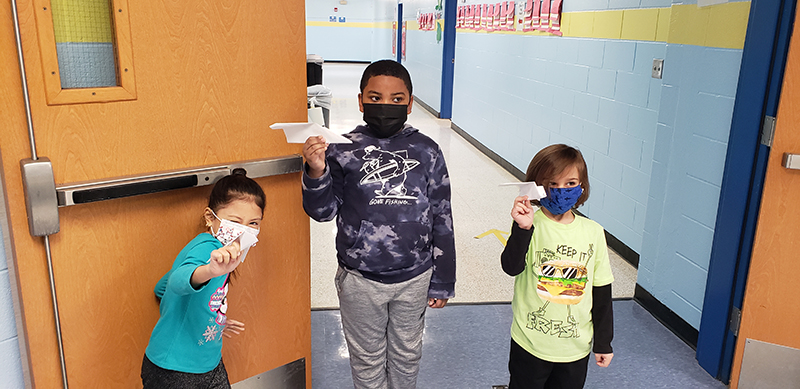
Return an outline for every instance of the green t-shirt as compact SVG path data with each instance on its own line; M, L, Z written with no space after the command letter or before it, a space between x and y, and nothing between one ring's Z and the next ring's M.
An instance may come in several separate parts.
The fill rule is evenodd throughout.
M572 223L565 225L549 219L541 210L536 210L533 222L534 231L526 258L525 270L516 276L512 303L513 319L511 330L512 339L531 354L541 359L552 362L572 362L583 358L591 352L593 329L591 313L592 303L592 287L609 285L613 280L603 228L598 223L577 215Z

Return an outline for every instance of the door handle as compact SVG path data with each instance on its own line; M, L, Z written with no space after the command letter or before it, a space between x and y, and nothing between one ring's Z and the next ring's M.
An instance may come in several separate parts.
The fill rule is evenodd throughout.
M58 207L70 206L80 204L121 198L139 195L214 184L218 179L229 174L236 168L244 168L249 178L256 178L300 172L302 168L303 160L299 154L288 156L238 162L230 164L146 174L137 176L121 177L96 181L62 185L55 188L57 196Z
M800 170L800 154L784 153L783 160L783 166L788 169Z

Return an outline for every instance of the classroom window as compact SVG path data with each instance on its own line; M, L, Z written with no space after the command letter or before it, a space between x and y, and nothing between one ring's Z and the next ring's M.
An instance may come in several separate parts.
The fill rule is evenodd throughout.
M45 85L48 104L54 105L131 100L136 98L132 61L132 52L127 0L51 0L38 2L37 26L40 36L40 50L45 78Z

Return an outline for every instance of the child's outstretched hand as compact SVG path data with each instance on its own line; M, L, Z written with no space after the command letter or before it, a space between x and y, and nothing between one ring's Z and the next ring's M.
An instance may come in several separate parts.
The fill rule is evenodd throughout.
M211 279L231 272L239 265L240 249L240 245L238 241L211 252L210 258L207 264L197 267L191 276L190 283L194 288L198 288Z
M240 263L239 258L241 253L240 250L240 244L237 240L229 245L213 251L211 253L211 257L208 265L208 269L212 278L232 272Z
M607 354L595 354L595 356L596 362L599 367L608 367L612 359L614 354L613 353L609 353Z
M228 318L226 320L226 324L224 328L222 333L224 337L231 338L233 334L238 335L246 329L244 323Z
M312 178L319 178L324 174L325 166L325 155L328 145L323 136L311 136L305 141L303 148L303 155L309 166L309 170L308 175Z
M513 207L511 213L512 218L516 221L519 227L528 231L532 227L534 210L527 196L520 196L515 198Z

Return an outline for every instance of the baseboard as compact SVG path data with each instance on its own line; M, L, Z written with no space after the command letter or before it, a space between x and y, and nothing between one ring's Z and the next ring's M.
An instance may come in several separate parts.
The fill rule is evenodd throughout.
M696 350L698 335L698 330L693 327L674 312L663 304L637 283L635 289L634 299L638 304L644 308L655 318L688 345Z
M413 95L414 100L414 104L421 106L423 108L429 112L433 115L438 118L441 118L440 112L437 111L418 97L419 96Z
M627 262L631 264L634 268L638 269L639 260L640 258L639 254L632 249L624 243L615 237L607 231L605 231L606 239L608 246L623 258Z
M354 64L370 64L371 62L372 61L354 60L326 60L322 59L324 60L323 64L326 63L335 63Z

